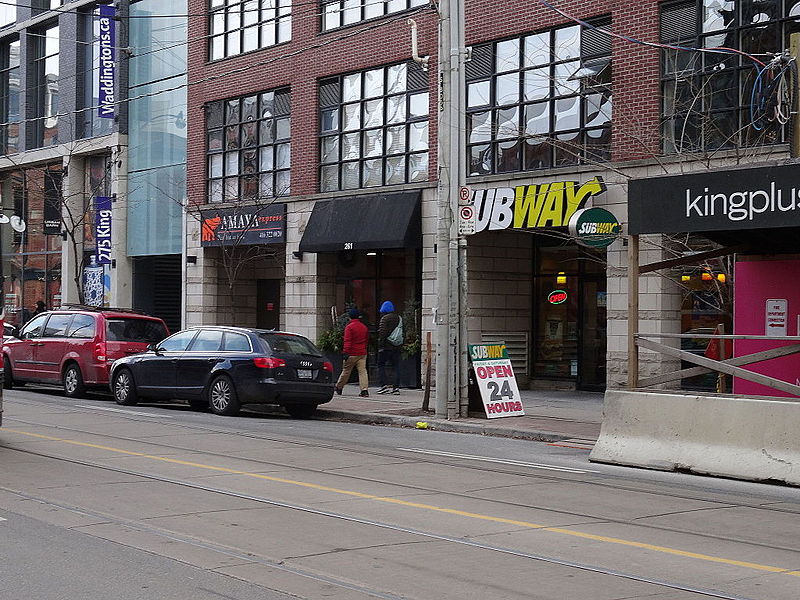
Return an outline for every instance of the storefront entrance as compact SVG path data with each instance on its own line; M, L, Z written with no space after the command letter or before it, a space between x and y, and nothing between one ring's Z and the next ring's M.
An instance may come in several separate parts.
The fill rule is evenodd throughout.
M573 386L577 389L603 391L606 384L606 294L605 253L581 248L574 244L554 241L551 237L538 236L534 247L535 267L533 289L533 320L532 373L533 385Z
M377 365L375 339L380 318L379 309L384 301L389 300L394 304L396 311L403 317L406 340L402 350L401 380L403 387L419 387L420 337L421 266L419 262L420 249L398 249L392 250L358 251L345 251L337 253L336 268L335 305L339 314L344 314L350 307L357 307L364 315L362 319L368 327L371 335L370 354L368 361L371 381L377 381L375 369Z

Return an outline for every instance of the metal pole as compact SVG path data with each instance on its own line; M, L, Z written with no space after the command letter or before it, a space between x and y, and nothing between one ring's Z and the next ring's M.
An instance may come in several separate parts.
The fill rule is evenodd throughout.
M792 98L794 99L794 104L791 108L793 114L791 123L792 133L792 137L790 141L790 156L795 158L800 156L800 110L797 109L800 107L800 95L796 78L791 78L791 83L794 87ZM792 33L790 36L790 54L795 59L796 64L800 65L800 33Z
M639 328L639 235L630 235L628 247L628 327L627 335L628 341L628 388L632 390L638 388L639 370L639 358L637 341L635 337Z
M450 29L449 2L442 2L439 6L439 26L438 75L439 79L438 128L438 176L437 203L438 216L436 252L437 304L435 311L436 341L436 401L435 406L436 416L446 418L449 399L449 373L451 366L448 341L450 331L449 322L450 314L447 300L449 296L449 241L451 216L448 196L450 175L448 143L450 114L449 85L449 33Z
M461 414L460 395L466 396L466 368L463 363L466 356L462 324L466 307L465 294L461 289L466 267L465 250L460 249L457 219L459 190L465 176L464 137L464 16L463 1L447 0L440 3L439 42L439 93L438 162L439 166L438 203L439 222L437 233L437 293L439 300L436 317L437 343L436 388L436 416L452 418Z

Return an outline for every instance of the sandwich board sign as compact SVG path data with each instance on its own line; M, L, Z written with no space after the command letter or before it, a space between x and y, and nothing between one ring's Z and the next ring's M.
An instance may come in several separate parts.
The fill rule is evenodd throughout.
M468 350L487 418L494 418L512 416L521 416L525 414L518 387L510 360L504 343L491 344L469 345Z

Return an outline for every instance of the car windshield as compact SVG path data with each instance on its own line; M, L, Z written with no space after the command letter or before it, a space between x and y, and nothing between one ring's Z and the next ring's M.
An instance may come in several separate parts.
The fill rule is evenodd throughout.
M266 341L272 351L279 354L299 354L317 356L321 356L320 351L307 339L301 336L292 334L268 333L260 333L259 336Z
M163 323L157 320L134 318L110 318L106 320L107 337L107 341L151 343L159 342L169 335Z

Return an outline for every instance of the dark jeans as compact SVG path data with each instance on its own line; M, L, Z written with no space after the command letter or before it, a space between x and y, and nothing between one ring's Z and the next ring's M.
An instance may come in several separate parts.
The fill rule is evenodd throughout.
M378 356L378 371L379 383L382 387L387 385L386 368L387 363L392 366L394 375L394 388L400 388L400 371L399 367L400 361L400 347L387 347L379 351Z

